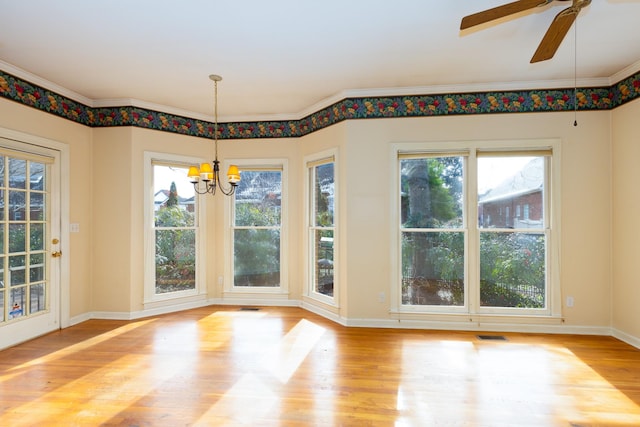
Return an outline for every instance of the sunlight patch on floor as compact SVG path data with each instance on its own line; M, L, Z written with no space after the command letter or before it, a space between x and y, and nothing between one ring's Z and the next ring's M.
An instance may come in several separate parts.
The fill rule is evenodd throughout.
M207 412L203 414L195 424L198 425L218 425L222 426L227 425L252 425L253 421L263 418L278 401L278 396L260 378L253 374L247 373L232 386Z
M206 425L214 421L225 422L217 425L235 425L239 423L252 426L252 422L263 418L279 400L279 390L273 390L287 383L323 335L326 329L302 318L273 348L271 348L263 355L255 373L247 373L230 388L198 421L195 425ZM270 379L275 379L278 383L268 384Z
M18 371L28 368L57 360L65 357L70 354L83 351L91 347L127 333L133 330L146 325L154 321L154 319L150 319L126 324L123 326L83 341L64 348L49 354L31 360L8 369L9 372ZM4 381L12 378L21 373L19 371L11 374L0 376L0 381Z
M40 397L13 409L12 414L28 414L30 422L45 425L48 418L55 417L62 419L65 413L77 413L77 421L85 417L93 424L107 422L137 400L153 391L156 387L175 376L182 369L190 369L188 364L176 364L174 359L154 361L152 370L149 359L144 356L131 354L125 355L82 377L59 386L51 391L43 393ZM67 405L60 405L59 399L68 401Z
M548 425L559 418L575 425L599 425L640 426L640 407L581 359L564 347L533 345L514 343L492 343L478 346L468 342L457 343L408 341L402 345L402 381L398 386L396 407L399 413L396 426L411 425L417 421L454 423L476 422L483 426L501 422L506 423L527 420L528 425ZM478 407L495 409L467 413L446 411L452 407L470 407L470 401L477 402Z
M288 332L278 345L269 351L265 355L262 360L262 365L283 384L287 383L298 368L323 335L326 329L304 319Z

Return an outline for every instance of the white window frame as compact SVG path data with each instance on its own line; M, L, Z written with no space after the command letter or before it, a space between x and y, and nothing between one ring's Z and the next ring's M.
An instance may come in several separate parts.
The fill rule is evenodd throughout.
M151 309L178 304L201 303L207 299L206 273L206 203L202 203L199 199L199 195L195 195L196 209L196 216L195 220L196 228L196 284L195 289L161 294L155 293L155 246L154 207L154 191L153 180L155 163L168 164L180 167L187 168L191 165L200 164L206 160L201 158L157 152L145 151L144 156L144 242L145 247L144 290L144 309Z
M537 139L533 140L423 142L390 144L391 171L390 192L393 202L391 208L391 243L390 247L392 263L390 283L390 311L393 316L400 319L411 319L420 318L436 320L480 321L484 320L498 323L511 321L515 318L525 318L534 323L546 323L549 318L555 323L560 321L562 314L560 272L560 219L561 215L560 196L560 185L561 141L557 139ZM479 251L469 248L478 248L480 231L477 222L477 157L476 152L490 150L510 152L529 152L537 150L551 150L552 154L547 161L545 180L545 188L544 217L548 219L545 231L547 246L547 309L523 309L484 307L479 307L479 281L480 261ZM401 291L401 254L400 207L399 157L401 153L416 152L441 153L445 154L453 150L468 153L463 187L465 204L466 259L465 264L465 306L462 313L458 307L424 306L410 306L402 304Z
M306 285L302 294L311 300L321 303L327 307L338 309L340 299L340 264L340 260L339 209L339 154L337 149L331 149L306 156L303 160L304 169L303 173L304 179L304 225L305 229L304 238L305 279ZM333 296L324 295L314 290L314 274L315 268L313 254L315 241L312 235L317 228L311 221L314 189L315 182L312 182L310 171L312 167L322 164L334 162L334 204L333 211L334 215L333 226L333 280Z
M234 207L234 197L225 197L224 221L225 225L225 233L224 240L225 244L224 259L224 281L223 294L225 299L232 299L243 298L242 302L259 304L268 300L278 300L287 299L289 294L289 248L288 183L288 158L265 158L261 159L226 159L222 165L222 170L226 171L231 164L236 165L240 171L242 178L242 169L258 170L262 168L268 170L281 169L282 186L281 191L280 255L280 286L272 287L234 286L234 262L233 258L234 248L233 229Z

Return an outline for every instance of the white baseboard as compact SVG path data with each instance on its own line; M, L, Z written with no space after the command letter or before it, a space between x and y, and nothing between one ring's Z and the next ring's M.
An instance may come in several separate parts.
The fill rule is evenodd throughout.
M256 298L237 297L235 298L220 298L208 300L208 305L215 305L260 306L269 306L292 307L301 307L300 301L296 300L280 299L271 299L273 300Z
M244 298L238 298L212 299L190 303L161 307L133 312L113 312L99 311L87 313L70 318L70 326L92 319L127 320L133 320L151 316L181 311L189 309L215 305L266 306L299 307L346 327L361 327L407 329L471 331L506 332L566 334L611 336L640 349L640 338L636 337L614 328L591 326L575 326L563 324L539 324L496 322L471 322L467 323L455 321L406 319L368 319L364 318L354 319L345 318L337 314L318 306L297 300L271 300Z
M593 327L546 324L496 322L471 322L422 320L412 319L347 319L343 326L354 327L389 328L404 329L421 329L469 331L508 332L562 334L595 335L603 335L607 336L611 334L610 328L606 327Z
M83 314L72 317L69 318L69 326L72 326L77 324L82 323L93 318L91 313L83 313Z
M640 338L631 335L617 329L613 328L611 334L612 336L637 348L640 349Z
M317 305L311 304L307 302L301 302L301 308L325 318L343 326L347 326L346 321L348 320L336 314Z
M211 305L208 300L202 300L185 303L163 306L131 312L119 312L97 311L84 314L70 319L71 325L77 324L90 319L119 320L134 320L152 316L166 314Z

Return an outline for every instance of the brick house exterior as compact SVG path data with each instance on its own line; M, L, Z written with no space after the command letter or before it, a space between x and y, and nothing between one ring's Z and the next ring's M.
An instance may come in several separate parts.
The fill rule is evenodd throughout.
M480 227L507 228L542 228L544 211L543 200L544 172L544 157L536 157L530 162L517 174L507 179L494 188L479 196L478 207L478 219Z

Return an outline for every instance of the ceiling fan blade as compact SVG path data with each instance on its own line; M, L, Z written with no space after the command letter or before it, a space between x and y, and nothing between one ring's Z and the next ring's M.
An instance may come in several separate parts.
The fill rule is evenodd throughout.
M546 5L554 0L521 0L496 7L464 17L461 22L460 29L462 30L491 21L514 14L540 6Z
M580 9L570 7L559 13L554 19L544 36L532 58L530 63L534 63L550 59L553 57L570 28L576 19Z

